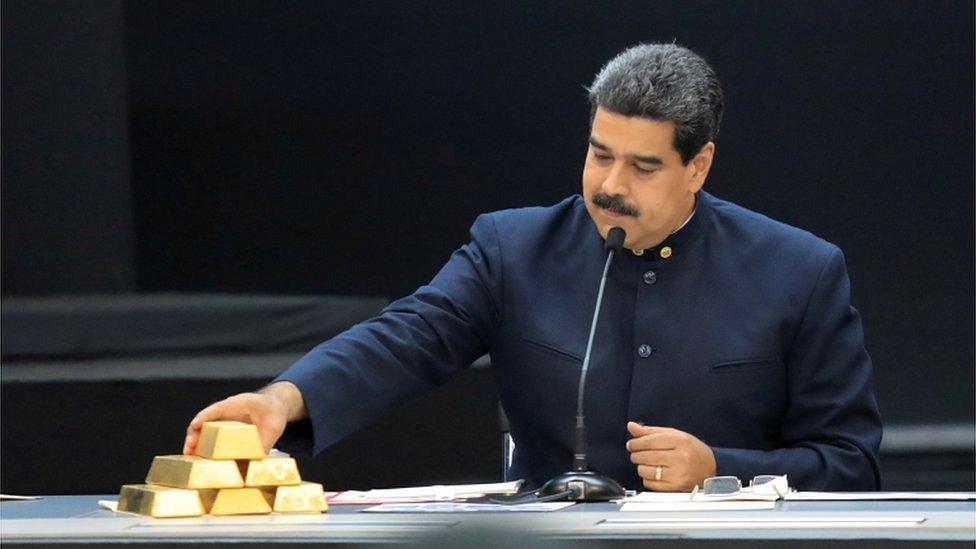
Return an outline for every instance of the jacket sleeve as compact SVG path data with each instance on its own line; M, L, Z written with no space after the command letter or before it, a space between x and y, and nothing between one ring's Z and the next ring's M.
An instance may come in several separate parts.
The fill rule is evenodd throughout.
M735 475L746 481L759 474L787 474L793 487L803 490L876 490L880 488L878 453L882 430L880 417L872 388L872 364L863 344L863 333L859 315L850 303L850 284L843 255L836 247L831 246L831 251L815 285L787 356L788 404L781 430L782 447L770 451L734 448L713 448L719 475Z
M501 312L499 308L502 281L499 242L493 218L482 214L471 227L471 242L458 249L431 282L411 295L393 302L378 315L317 346L274 380L294 382L302 394L310 419L290 425L277 446L286 451L317 454L330 445L361 428L397 404L441 383L485 353L490 345Z

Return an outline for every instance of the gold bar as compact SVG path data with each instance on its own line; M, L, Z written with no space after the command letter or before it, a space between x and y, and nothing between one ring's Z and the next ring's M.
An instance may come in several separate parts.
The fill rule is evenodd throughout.
M260 460L240 461L242 471L245 475L245 486L270 486L297 485L301 483L300 477L295 459L290 457L269 457Z
M271 512L271 506L265 494L257 488L225 488L223 489L203 489L198 492L205 508L212 515L267 514Z
M273 511L283 513L299 513L324 512L328 510L328 505L325 499L323 486L319 483L303 482L299 485L261 488L267 497L273 496Z
M183 489L143 484L123 485L120 492L117 511L134 513L154 517L190 517L203 515L205 511L200 496L196 490Z
M243 478L235 460L211 460L195 456L173 455L155 456L146 478L146 483L162 485L180 488L235 488L244 486Z
M262 459L266 455L255 425L234 421L214 421L203 423L196 451L197 456L219 460L224 459Z

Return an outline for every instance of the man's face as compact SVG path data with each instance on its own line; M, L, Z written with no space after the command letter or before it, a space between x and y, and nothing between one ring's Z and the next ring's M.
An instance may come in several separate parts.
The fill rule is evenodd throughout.
M625 247L632 249L650 248L658 244L683 223L694 207L694 194L701 188L711 163L714 146L710 141L687 165L682 164L680 154L673 147L674 123L620 115L598 108L594 117L583 174L583 195L588 212L604 238L611 227L618 226L626 231Z

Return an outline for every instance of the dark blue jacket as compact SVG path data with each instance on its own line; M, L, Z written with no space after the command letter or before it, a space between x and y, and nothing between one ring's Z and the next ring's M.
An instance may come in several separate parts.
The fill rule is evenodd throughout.
M870 490L879 488L878 451L882 428L872 388L872 365L864 347L859 315L851 306L849 280L841 250L817 237L701 192L696 212L687 225L641 257L625 250L611 264L585 392L590 467L634 489L642 485L626 449L628 419L688 431L713 448L719 475L735 475L746 481L755 475L787 473L793 487L806 490ZM511 474L533 486L570 469L579 374L606 251L579 195L551 207L508 210L481 215L471 228L471 242L461 247L429 284L388 306L381 314L318 346L277 379L294 382L303 394L312 424L312 451L317 452L358 429L404 399L440 383L488 351L516 445Z

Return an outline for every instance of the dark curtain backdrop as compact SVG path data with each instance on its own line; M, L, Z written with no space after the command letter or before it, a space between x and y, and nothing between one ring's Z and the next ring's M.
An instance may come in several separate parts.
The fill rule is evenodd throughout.
M2 239L2 293L27 295L86 292L114 293L136 290L135 251L129 158L127 94L123 32L123 4L119 1L14 0L0 4L2 28L2 114L0 118L2 148L2 184L0 188L0 220Z
M5 2L3 51L3 294L104 291L107 272L115 290L402 295L428 280L465 237L477 213L502 208L552 203L577 190L587 134L588 109L583 88L609 57L636 42L677 40L706 56L724 82L728 108L707 190L836 242L846 253L854 287L854 302L863 315L883 414L888 422L972 421L974 396L973 5L971 1L897 1L382 2L190 2L141 0L130 2ZM53 20L40 36L52 43L37 51L35 23ZM115 259L105 262L82 246L95 241ZM98 47L115 33L124 37L123 47ZM97 164L90 147L98 145L112 161ZM45 139L68 131L73 139ZM109 87L86 87L93 78Z

